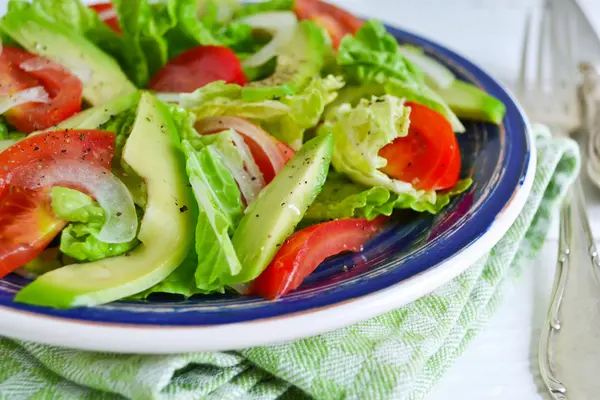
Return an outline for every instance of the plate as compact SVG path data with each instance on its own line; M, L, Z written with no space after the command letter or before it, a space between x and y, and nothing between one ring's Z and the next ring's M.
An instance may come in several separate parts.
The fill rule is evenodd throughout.
M276 302L249 296L200 296L185 300L173 297L158 297L145 302L123 301L95 307L59 310L13 303L14 294L28 282L13 274L0 281L0 334L25 340L87 350L133 353L164 353L227 350L267 344L306 337L338 328L384 313L412 301L451 280L489 251L506 232L519 214L531 189L535 172L535 153L528 123L521 109L504 87L474 64L444 47L405 31L387 27L400 41L418 46L453 70L461 79L474 83L503 101L508 109L502 126L466 122L467 132L458 136L463 158L462 177L472 176L474 183L469 191L454 199L444 211L436 216L411 214L403 215L402 221L380 235L360 253L332 258L320 266L299 289Z

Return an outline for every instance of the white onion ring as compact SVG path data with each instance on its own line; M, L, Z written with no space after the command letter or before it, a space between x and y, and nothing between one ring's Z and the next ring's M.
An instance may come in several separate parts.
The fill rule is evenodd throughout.
M45 89L41 86L34 86L36 87L29 88L10 95L0 96L0 115L11 109L20 105L32 102L41 103L48 103L50 100L49 96Z
M282 169L285 164L284 158L276 144L265 130L245 119L240 117L226 116L218 116L214 117L210 117L197 121L194 128L201 134L211 134L221 132L228 129L234 130L246 139L251 141L258 145L269 160L276 174Z
M130 192L122 182L108 170L102 167L76 160L62 160L58 161L42 161L34 167L29 168L18 168L9 177L10 184L28 189L36 189L63 185L72 186L82 189L92 196L105 211L105 221L100 231L95 237L100 240L107 243L128 243L136 237L138 222L134 203Z
M19 68L27 72L36 71L46 69L52 69L62 71L74 75L83 83L88 83L91 79L93 73L91 68L81 67L69 69L47 58L43 57L33 57L19 64Z
M155 96L160 100L167 103L180 103L181 101L181 97L180 93L159 92L154 92Z
M232 130L231 132L232 139L243 160L246 176L243 177L242 174L238 174L240 178L245 178L246 182L241 182L236 179L244 195L247 204L249 204L255 200L259 193L265 185L264 177L260 170L243 138L237 132ZM235 175L237 173L231 170L230 172Z
M269 32L273 35L272 40L258 51L246 59L242 63L244 67L257 67L262 65L276 55L278 51L290 42L294 35L298 24L297 18L293 12L287 11L275 11L256 14L245 18L240 19L240 21L249 25L254 28L262 29Z

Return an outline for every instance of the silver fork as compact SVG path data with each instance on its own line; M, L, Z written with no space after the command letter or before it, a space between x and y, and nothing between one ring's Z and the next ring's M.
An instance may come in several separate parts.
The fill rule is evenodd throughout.
M538 352L540 374L548 391L556 399L600 399L600 377L594 375L600 365L600 281L598 277L600 265L585 206L581 185L579 177L570 189L560 212L560 226L559 249L555 278L550 301L550 305L542 331ZM577 64L580 59L578 45L581 10L574 0L546 0L540 14L529 14L526 22L521 69L517 93L531 120L551 126L556 135L567 135L580 127L583 121L579 106Z

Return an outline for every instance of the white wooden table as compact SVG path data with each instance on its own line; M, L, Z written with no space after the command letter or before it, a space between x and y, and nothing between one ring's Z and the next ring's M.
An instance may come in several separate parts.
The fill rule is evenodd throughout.
M555 266L558 247L558 231L556 223L539 258L530 268L526 268L521 280L512 288L512 292L498 312L489 323L475 338L464 354L446 374L428 396L428 400L443 400L454 399L467 400L498 399L524 400L549 398L545 393L537 370L537 349L540 330L545 316ZM528 11L541 3L537 0L338 0L337 3L363 15L377 18L432 39L466 56L509 86L513 85L518 75L525 19ZM584 176L583 182L588 204L588 209L595 237L600 239L600 189L594 188ZM600 30L600 0L581 0L582 5L596 26Z

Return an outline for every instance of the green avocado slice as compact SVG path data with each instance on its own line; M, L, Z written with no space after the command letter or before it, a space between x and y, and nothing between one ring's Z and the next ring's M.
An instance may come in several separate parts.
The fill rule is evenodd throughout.
M319 136L307 142L276 176L274 180L262 190L257 199L250 205L236 230L232 239L232 243L242 266L240 273L222 280L227 284L236 284L248 282L258 277L271 261L282 244L293 231L321 190L328 174L333 148L333 139L331 134Z
M49 58L69 70L80 78L83 84L83 97L92 105L97 105L134 92L138 89L128 79L116 61L97 47L83 36L69 32L69 30L59 25L44 20L38 16L24 10L12 9L0 21L0 28L29 52Z
M164 279L179 266L193 246L197 209L185 170L185 161L176 127L167 108L149 93L144 93L139 103L136 120L123 152L123 160L146 182L148 201L138 236L141 243L136 249L125 255L83 264L68 265L43 275L21 290L15 297L16 302L58 308L68 308L80 306L90 306L106 303L127 297L147 289Z

